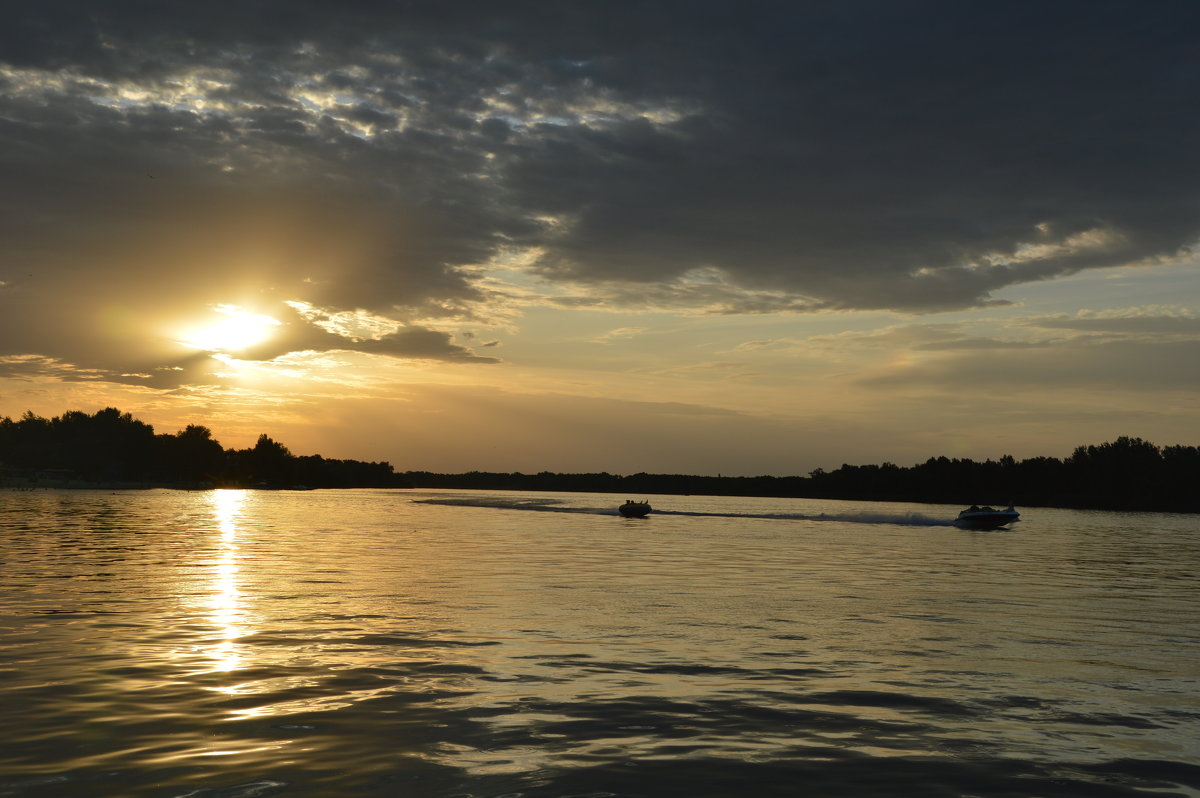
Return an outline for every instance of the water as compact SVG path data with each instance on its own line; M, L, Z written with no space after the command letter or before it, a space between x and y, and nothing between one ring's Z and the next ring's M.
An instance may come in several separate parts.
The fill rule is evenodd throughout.
M1027 509L1012 530L968 533L947 524L959 507L804 500L649 496L657 511L647 519L621 519L615 509L627 496L364 490L295 492L51 491L0 493L0 796L149 796L207 798L274 796L934 796L1200 796L1200 626L1196 623L1200 522L1195 516Z

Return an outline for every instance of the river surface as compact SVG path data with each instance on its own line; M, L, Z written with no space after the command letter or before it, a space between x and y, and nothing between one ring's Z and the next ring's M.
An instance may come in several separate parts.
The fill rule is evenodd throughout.
M617 796L1200 796L1200 516L1028 509L1010 530L971 533L948 524L958 508L932 505L682 496L649 497L656 510L646 519L622 519L615 509L628 496L449 491L0 491L0 796L160 796L164 798L257 798L264 796L612 797Z

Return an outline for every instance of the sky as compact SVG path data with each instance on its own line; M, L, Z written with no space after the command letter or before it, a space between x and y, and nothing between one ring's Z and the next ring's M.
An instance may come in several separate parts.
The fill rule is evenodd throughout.
M0 34L0 416L119 407L164 433L203 423L226 448L248 447L264 432L297 453L389 462L398 470L796 475L849 463L913 464L931 457L1069 456L1074 447L1134 435L1161 444L1200 444L1200 206L1200 6L1189 2L678 1L200 2L9 2Z

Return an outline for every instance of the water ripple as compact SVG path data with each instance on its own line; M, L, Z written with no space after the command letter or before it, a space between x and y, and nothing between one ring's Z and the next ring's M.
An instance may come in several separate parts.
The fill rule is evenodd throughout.
M629 525L609 513L614 496L429 495L423 504L396 492L46 492L0 494L0 605L1 795L244 798L273 795L561 796L1024 796L1071 797L1200 796L1200 706L1194 662L1200 660L1200 633L1193 620L1200 533L1188 518L1031 510L1020 530L984 536L895 518L941 518L936 508L687 496L688 505Z

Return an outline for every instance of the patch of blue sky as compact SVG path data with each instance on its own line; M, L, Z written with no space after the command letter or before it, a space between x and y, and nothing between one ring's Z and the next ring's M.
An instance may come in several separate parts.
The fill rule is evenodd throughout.
M1081 308L1099 310L1151 305L1178 306L1182 300L1193 298L1192 307L1197 308L1195 298L1200 296L1200 257L1185 261L1147 266L1128 266L1084 271L1050 281L1014 286L1000 295L1019 304L1023 313L1073 313Z

